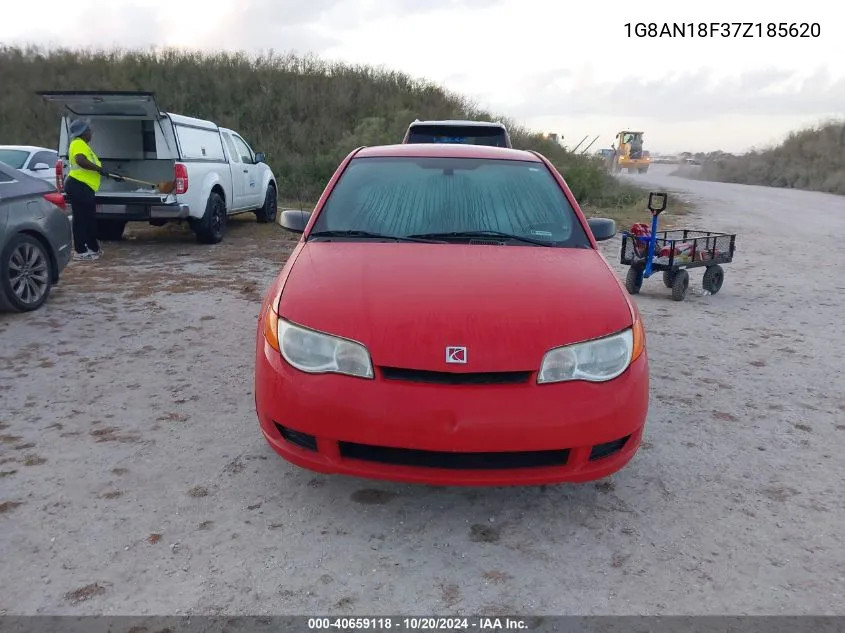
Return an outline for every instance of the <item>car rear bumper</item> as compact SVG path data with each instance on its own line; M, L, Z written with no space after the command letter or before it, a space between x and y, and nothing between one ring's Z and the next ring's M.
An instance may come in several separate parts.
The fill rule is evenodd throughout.
M59 246L56 251L57 267L57 271L56 278L58 278L58 274L62 272L67 266L71 260L73 252L72 241L68 240L66 243Z
M620 377L605 384L571 383L537 386L533 375L529 383L510 385L436 385L384 379L378 371L375 381L335 375L308 375L291 368L276 351L265 344L256 352L256 408L261 429L270 446L287 461L309 470L396 481L450 485L521 485L598 480L619 470L630 461L640 446L648 408L648 361L645 353Z

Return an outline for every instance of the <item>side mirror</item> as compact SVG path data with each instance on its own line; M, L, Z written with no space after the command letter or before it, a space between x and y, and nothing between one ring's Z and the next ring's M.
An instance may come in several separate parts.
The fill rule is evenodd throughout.
M262 152L256 152L254 160L255 160L255 164L264 163L266 162L266 157L264 153Z
M50 166L44 163L36 163L32 169L34 171L50 170Z
M596 241L604 241L613 238L616 234L617 230L615 221L613 219L603 218L588 218L588 224L593 235Z
M293 233L303 233L311 217L311 212L294 209L287 209L277 216L278 224L284 229Z
M667 193L662 193L650 192L648 200L648 208L652 213L654 215L658 215L667 208Z

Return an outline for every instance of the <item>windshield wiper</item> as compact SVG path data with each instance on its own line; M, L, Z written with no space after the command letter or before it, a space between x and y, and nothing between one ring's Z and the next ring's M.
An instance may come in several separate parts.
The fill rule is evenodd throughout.
M421 234L416 234L409 237L427 239L472 238L499 238L507 240L512 240L535 245L547 247L553 247L556 243L526 237L490 230L481 230L477 231L463 231Z
M358 230L325 230L310 233L308 238L315 237L324 237L328 238L335 237L342 237L372 239L381 239L402 242L437 243L443 243L442 240L429 239L422 236L400 236L388 235Z

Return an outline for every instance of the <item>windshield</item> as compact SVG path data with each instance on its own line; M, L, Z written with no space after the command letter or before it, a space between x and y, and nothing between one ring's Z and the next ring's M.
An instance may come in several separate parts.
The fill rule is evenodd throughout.
M505 147L509 146L507 137L503 129L495 126L470 126L448 125L441 126L427 125L416 125L411 127L408 136L408 143L453 143Z
M520 238L526 238L549 246L590 247L590 242L565 194L543 163L524 161L464 158L419 157L365 157L352 160L335 186L316 220L311 233L355 231L395 237L444 235L460 242L461 236L447 236L452 233L496 232L489 238L505 241L508 234L515 237L514 244L533 246ZM472 235L464 239L478 239L484 236Z
M21 150L0 149L0 161L15 169L22 169L29 155L29 152Z

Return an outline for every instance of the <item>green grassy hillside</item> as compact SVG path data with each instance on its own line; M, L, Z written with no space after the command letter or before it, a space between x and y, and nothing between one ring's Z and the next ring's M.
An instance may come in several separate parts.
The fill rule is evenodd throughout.
M726 182L803 189L845 195L845 120L791 133L779 146L762 151L757 151L736 157L720 157L705 160L697 173L691 175L696 178Z
M343 156L357 146L400 142L409 123L416 118L501 119L511 127L515 146L541 151L561 170L580 202L593 207L607 208L641 203L642 191L617 184L591 159L575 155L533 133L431 83L411 78L405 74L360 66L330 64L313 57L282 56L251 58L242 54L203 54L177 51L151 52L44 50L0 47L0 76L4 79L0 96L0 143L56 146L58 113L33 94L39 90L153 90L161 107L169 111L212 120L243 133L257 151L264 151L279 181L283 199L315 201Z

